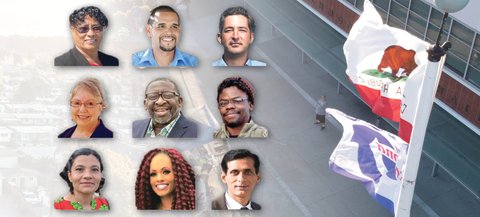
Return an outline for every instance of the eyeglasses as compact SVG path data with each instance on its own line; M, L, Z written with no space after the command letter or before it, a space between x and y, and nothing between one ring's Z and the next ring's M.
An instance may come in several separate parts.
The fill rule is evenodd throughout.
M248 101L248 99L247 98L243 98L238 97L228 100L219 100L218 105L219 107L223 108L227 106L227 105L231 103L236 106L241 105L244 101Z
M90 29L95 33L99 33L103 31L104 27L100 25L95 25L87 26L89 25L86 25L82 26L74 27L78 33L83 34L87 33Z
M146 96L147 99L153 101L157 101L160 97L164 100L167 100L172 99L179 96L177 93L168 91L163 91L165 92L159 92L161 93L156 92L152 93L147 93Z
M98 102L91 100L93 101L88 101L84 103L83 103L80 101L72 101L70 102L70 106L74 108L79 108L83 105L87 108L92 109L90 108L94 108L98 105L103 103L102 102Z

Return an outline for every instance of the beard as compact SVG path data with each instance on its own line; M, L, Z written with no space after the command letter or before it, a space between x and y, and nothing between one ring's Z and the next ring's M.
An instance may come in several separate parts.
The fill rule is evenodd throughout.
M159 39L159 47L162 51L166 52L170 52L175 50L176 46L177 38L175 36L171 35L172 36L161 36ZM171 38L172 41L170 42L162 42L162 38L166 38L165 37Z
M240 121L241 120L237 120L233 122L226 122L225 125L230 128L236 128L242 125L243 124L245 124Z
M160 44L159 48L163 51L167 52L174 51L176 47L177 46L170 47L166 47Z

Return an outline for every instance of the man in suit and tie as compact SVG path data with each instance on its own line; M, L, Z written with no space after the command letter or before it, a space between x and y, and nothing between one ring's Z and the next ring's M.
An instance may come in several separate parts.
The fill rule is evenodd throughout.
M245 149L234 149L227 152L224 156L221 163L222 170L221 179L227 186L227 190L224 195L221 196L212 201L212 210L260 210L261 206L251 200L251 195L256 185L260 181L259 170L260 162L258 156Z
M134 121L132 125L132 138L141 138L148 137L152 138L157 137L180 138L197 138L197 123L188 119L180 112L183 104L183 99L180 94L176 84L171 80L167 78L157 78L149 83L146 88L144 102L145 110L149 113L150 118Z

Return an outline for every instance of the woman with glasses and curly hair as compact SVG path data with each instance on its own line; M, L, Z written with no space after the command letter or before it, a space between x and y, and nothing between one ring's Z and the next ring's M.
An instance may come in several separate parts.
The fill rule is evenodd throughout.
M136 205L139 210L157 209L164 210L195 210L195 177L191 166L176 149L158 148L148 152L144 157L140 165L136 180L135 191Z
M54 63L55 66L118 66L119 62L117 58L99 51L100 46L103 36L105 30L108 25L108 20L107 18L100 9L94 6L86 6L88 7L83 7L72 12L69 17L70 29L74 43L74 47L67 52L55 58Z

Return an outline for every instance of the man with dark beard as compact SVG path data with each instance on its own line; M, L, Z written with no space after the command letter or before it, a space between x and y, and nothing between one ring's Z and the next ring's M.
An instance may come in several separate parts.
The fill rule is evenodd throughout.
M250 113L253 112L254 104L254 96L255 90L249 81L240 77L232 77L224 79L218 87L217 98L218 108L223 121L223 123L220 129L214 133L214 138L225 138L248 137L268 137L268 130L265 128L254 123L251 117Z
M197 138L197 123L186 118L181 112L183 103L183 99L180 94L176 85L172 80L165 78L157 78L149 83L146 88L144 102L145 110L149 113L150 118L134 121L132 125L132 138L139 138L148 137L152 138L157 137L180 138Z
M139 67L167 67L196 66L198 65L198 61L196 57L180 51L176 46L179 39L181 27L180 24L180 18L177 12L171 7L162 5L157 7L152 10L145 29L148 37L151 39L151 48L146 50L137 52L132 55L132 65Z

